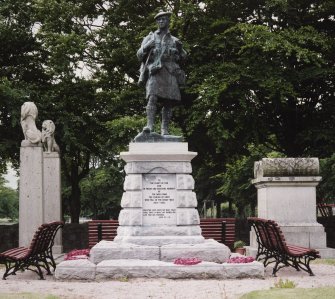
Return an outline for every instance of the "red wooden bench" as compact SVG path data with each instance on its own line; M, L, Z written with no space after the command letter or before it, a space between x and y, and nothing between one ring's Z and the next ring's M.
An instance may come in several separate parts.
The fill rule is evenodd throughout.
M117 233L118 224L118 220L93 220L88 222L88 242L89 248L91 248L95 245L102 240L113 241Z
M20 247L8 250L4 252L0 253L0 264L4 264L6 268L3 278L5 280L8 275L15 275L18 270L31 270L39 275L40 279L44 279L41 267L47 271L47 274L51 274L50 265L56 270L56 264L53 257L52 251L52 247L54 244L54 239L57 232L64 224L61 222L54 222L46 224L42 224L35 233L29 247Z
M247 219L254 229L255 230L258 247L256 259L260 260L264 260L264 267L272 263L276 263L273 269L273 276L276 276L277 271L286 266L292 266L298 271L303 270L307 272L312 276L314 275L309 265L311 261L320 258L319 252L313 249L287 244L284 236L279 226L275 221L252 217Z
M321 203L317 203L317 211L320 213L321 217L329 217L333 216L333 206L331 204L327 204L320 202Z
M236 218L200 218L200 226L202 230L202 234L205 239L213 239L217 241L226 245L232 250L235 240L235 230Z
M207 239L211 238L216 240L221 243L223 243L232 249L235 238L235 218L210 218L206 219L200 219L200 226L202 230L202 235ZM118 220L93 220L88 222L88 232L89 248L91 248L101 240L105 240L112 241L117 234Z

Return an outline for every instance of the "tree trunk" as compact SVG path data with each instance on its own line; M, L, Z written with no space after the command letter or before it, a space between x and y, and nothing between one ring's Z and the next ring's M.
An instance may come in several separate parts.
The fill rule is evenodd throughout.
M222 201L218 200L216 202L216 218L221 218L221 202Z
M228 206L229 216L231 216L233 215L233 211L232 207L233 201L230 197L228 201L229 203L229 208Z

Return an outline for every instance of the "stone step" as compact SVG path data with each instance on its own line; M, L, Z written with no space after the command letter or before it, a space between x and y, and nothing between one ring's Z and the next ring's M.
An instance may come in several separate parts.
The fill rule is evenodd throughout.
M90 252L90 259L93 263L97 264L105 260L120 259L130 259L153 260L159 260L169 262L171 262L178 258L197 258L203 261L222 263L227 261L232 253L227 246L212 239L207 239L203 243L195 244L174 244L159 246L149 246L126 243L118 243L114 241L106 241L104 240L95 245Z
M55 279L67 279L98 280L128 278L156 278L185 279L189 278L196 279L206 279L213 278L217 279L240 278L264 278L264 268L263 264L256 261L251 263L239 264L225 263L221 264L212 262L204 262L194 265L177 265L173 263L154 260L121 259L117 260L105 260L96 265L88 260L80 260L64 261L57 266L55 273Z

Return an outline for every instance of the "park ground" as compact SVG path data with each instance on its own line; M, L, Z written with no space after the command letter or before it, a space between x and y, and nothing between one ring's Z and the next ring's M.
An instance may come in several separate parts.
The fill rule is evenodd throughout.
M29 271L8 277L7 280L2 280L0 284L0 299L7 298L30 298L34 299L49 298L65 298L72 299L105 298L122 299L153 298L175 299L190 298L194 299L239 298L244 294L257 290L268 290L273 289L280 279L285 282L287 280L296 284L295 291L301 288L316 289L324 287L332 287L332 289L327 289L326 295L320 297L318 291L315 296L311 291L306 292L312 296L306 298L316 298L320 299L335 298L335 260L319 260L311 265L316 276L310 276L304 272L298 272L291 268L287 268L281 269L278 273L278 277L271 277L271 266L267 267L265 273L265 279L241 279L219 280L210 279L208 280L191 280L147 279L143 278L139 279L125 279L106 281L87 282L81 281L56 281L53 276L46 276L46 280L39 280L36 274ZM292 295L292 297L285 296L283 297L268 297L271 298L292 298L299 299L299 295ZM0 268L0 275L2 276L4 268ZM260 298L259 295L251 298Z

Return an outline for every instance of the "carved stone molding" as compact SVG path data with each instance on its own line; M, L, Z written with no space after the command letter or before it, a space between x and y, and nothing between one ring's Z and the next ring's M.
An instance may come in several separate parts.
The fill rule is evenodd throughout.
M263 158L263 159L254 163L254 178L265 177L274 177L297 176L317 176L319 173L319 162L318 158Z

